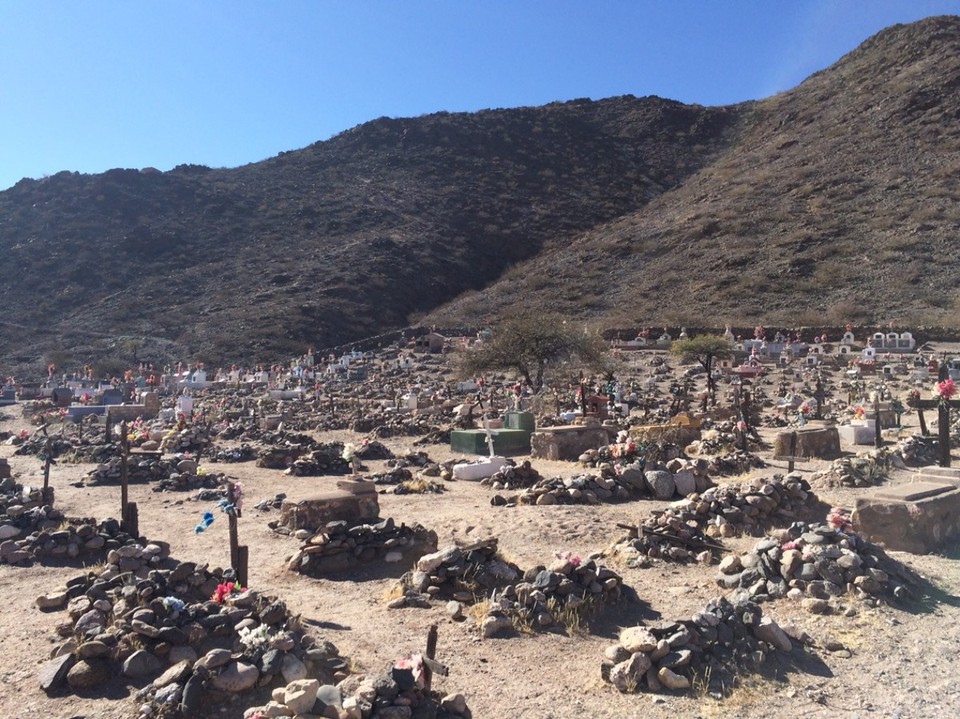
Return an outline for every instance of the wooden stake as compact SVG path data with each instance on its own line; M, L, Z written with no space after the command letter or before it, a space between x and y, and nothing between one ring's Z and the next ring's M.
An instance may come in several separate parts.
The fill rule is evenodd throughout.
M432 683L433 669L431 665L435 658L436 648L438 640L438 626L434 624L429 627L425 653L424 654L425 659L423 671L424 687L424 692L430 692Z
M121 508L120 512L121 520L121 525L124 531L129 533L129 529L127 525L128 507L128 467L127 463L129 450L127 436L127 427L125 419L121 424L120 428L121 432L120 444L121 450Z
M938 425L939 463L941 467L950 467L951 463L950 450L950 433L949 418L950 416L949 407L941 403L938 407Z
M875 426L875 447L879 448L883 446L881 434L880 407L879 392L875 397L874 404Z

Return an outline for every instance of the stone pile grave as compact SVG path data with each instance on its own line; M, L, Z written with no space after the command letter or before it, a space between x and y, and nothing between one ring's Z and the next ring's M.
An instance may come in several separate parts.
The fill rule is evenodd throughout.
M408 600L450 599L467 604L473 604L481 597L488 596L493 589L504 586L520 577L521 573L517 566L503 560L498 553L498 540L494 537L463 546L449 545L433 553L429 553L419 558L414 569L401 578L400 586L404 594L396 603L396 607L409 606Z
M590 614L600 610L603 606L620 601L623 589L622 578L616 572L592 559L583 560L579 557L568 553L548 566L539 565L524 572L522 580L494 591L481 622L482 637L492 637L512 629L525 628L540 630L558 626L574 629Z
M601 677L623 693L691 690L698 682L703 682L710 694L719 698L734 685L737 675L758 671L777 654L793 650L793 642L776 622L764 615L758 604L744 597L733 602L719 597L688 619L662 622L652 626L627 627L621 631L619 641L605 650L601 668Z
M36 507L30 519L30 530L21 530L19 535L0 544L0 561L12 564L25 565L36 561L61 560L66 559L82 561L90 563L98 561L104 554L135 543L139 540L124 532L116 520L110 519L97 523L92 520L66 519L60 511L48 505Z
M758 542L751 551L743 555L727 557L720 565L717 584L758 602L784 597L800 600L811 613L826 613L845 595L873 603L882 598L902 600L916 595L920 582L919 577L902 563L891 558L880 547L865 540L855 533L824 523L809 524L797 522L784 529L777 530Z
M844 457L834 460L829 467L812 474L810 481L811 485L817 487L835 487L840 486L860 488L879 485L888 480L891 470L907 468L899 452L885 447L861 453L853 457Z
M63 640L53 650L54 658L40 669L41 687L48 691L86 691L119 677L123 682L147 686L136 695L139 702L152 708L148 714L193 716L218 692L240 694L256 688L305 678L309 674L328 683L348 677L347 663L329 642L319 642L304 632L297 619L291 616L282 601L253 590L237 589L228 572L170 559L159 544L130 545L110 551L105 568L73 577L64 588L37 600L45 609L66 608L70 618L57 627Z
M402 523L397 525L391 517L379 521L361 522L352 524L345 521L330 522L306 538L304 543L286 562L287 569L316 578L349 571L360 565L375 562L396 565L402 571L425 552L435 551L437 547L437 534L421 525L408 526Z
M584 559L566 552L549 566L539 565L525 571L499 557L497 538L489 538L464 547L451 545L419 559L414 570L403 576L399 585L402 594L389 603L390 608L429 607L434 600L449 600L447 610L454 619L462 619L465 605L483 604L485 610L480 620L481 636L491 637L512 629L525 628L533 630L578 623L588 612L620 599L622 591L622 578L615 572L591 559Z

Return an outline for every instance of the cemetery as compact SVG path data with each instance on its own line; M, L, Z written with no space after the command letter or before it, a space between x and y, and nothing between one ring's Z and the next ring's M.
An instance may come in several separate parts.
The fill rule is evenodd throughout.
M606 707L620 715L685 716L731 700L750 683L767 681L774 692L868 665L870 646L895 636L883 627L908 623L921 633L936 619L921 606L958 606L955 569L929 577L937 557L952 556L960 540L960 474L951 466L960 437L951 355L932 356L909 332L842 331L803 343L798 332L758 330L751 341L715 332L725 352L714 368L712 394L704 368L674 349L701 333L683 328L639 331L610 342L615 370L594 374L580 366L534 393L508 369L465 377L454 360L489 341L497 326L463 339L433 332L366 353L306 354L283 364L209 372L197 363L102 383L57 379L4 387L0 415L0 592L25 626L10 629L28 668L14 678L32 711L56 717L77 701L86 715L139 717L492 717L484 687L495 681L520 700L517 666L499 661L516 651L554 664L544 688L581 687L579 700L562 692L530 717Z

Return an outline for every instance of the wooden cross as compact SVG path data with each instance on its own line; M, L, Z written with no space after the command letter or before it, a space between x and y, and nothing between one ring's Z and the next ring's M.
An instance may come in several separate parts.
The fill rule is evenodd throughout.
M139 537L138 518L138 511L136 503L128 502L128 490L129 474L128 470L129 448L129 443L126 419L121 424L120 429L121 435L120 439L121 455L121 527L125 532L133 537Z
M960 400L944 400L940 398L926 399L918 399L910 398L907 402L908 406L917 410L922 435L927 435L927 429L923 413L923 409L938 409L938 423L939 465L943 467L949 467L951 463L950 452L950 431L949 423L950 409L960 409Z
M780 455L774 456L775 460L783 461L784 460L788 461L788 473L794 472L794 462L808 462L810 458L796 455L798 438L796 432L791 432L789 454L787 455Z
M241 514L241 510L236 507L236 485L230 481L227 486L227 502L233 506L227 511L231 566L236 572L238 585L247 588L248 584L248 546L239 544L237 519Z

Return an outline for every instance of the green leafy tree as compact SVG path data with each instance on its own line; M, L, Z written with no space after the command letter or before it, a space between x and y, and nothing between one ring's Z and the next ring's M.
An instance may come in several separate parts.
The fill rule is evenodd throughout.
M724 359L733 355L733 349L728 341L722 336L708 335L700 335L695 337L674 341L670 349L671 353L680 357L682 361L689 362L698 361L705 370L707 375L707 397L704 403L705 410L707 400L715 404L716 392L716 385L713 375L713 368L715 359Z
M538 394L543 387L547 366L560 367L569 363L578 363L581 367L596 370L604 369L608 356L606 344L601 337L567 325L561 317L527 312L507 317L493 328L490 336L479 346L463 350L459 358L459 368L462 376L471 376L490 371L515 370Z

